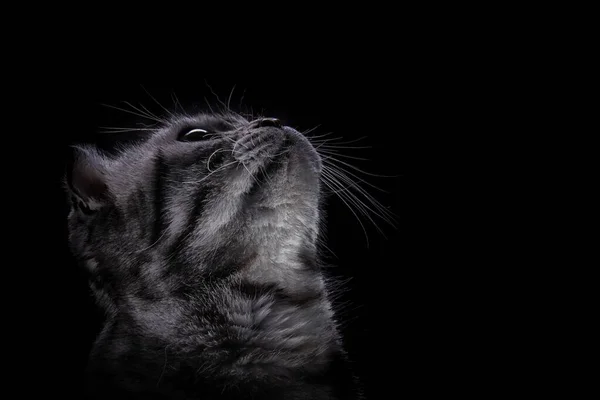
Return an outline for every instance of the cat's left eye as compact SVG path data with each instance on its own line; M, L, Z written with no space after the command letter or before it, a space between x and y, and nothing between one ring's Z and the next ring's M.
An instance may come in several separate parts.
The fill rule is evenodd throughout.
M199 128L195 128L188 131L184 131L179 135L178 139L179 141L190 142L203 140L209 133L207 130Z

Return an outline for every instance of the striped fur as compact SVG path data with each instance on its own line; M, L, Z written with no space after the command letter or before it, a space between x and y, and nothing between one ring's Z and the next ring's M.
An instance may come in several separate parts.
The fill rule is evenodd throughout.
M352 377L344 362L344 354L325 284L317 259L321 161L316 151L301 134L288 127L264 126L233 114L174 117L148 137L121 149L117 154L107 155L90 146L77 147L74 162L67 179L71 207L69 226L71 249L90 272L90 284L99 306L105 311L106 321L91 354L89 368L90 393L98 399L128 393L132 398L231 399L351 399ZM198 127L209 132L201 141L180 142L179 134Z

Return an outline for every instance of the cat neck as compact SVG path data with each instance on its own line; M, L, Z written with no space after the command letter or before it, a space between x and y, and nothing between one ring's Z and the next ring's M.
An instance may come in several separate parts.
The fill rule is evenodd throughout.
M103 359L115 361L135 357L164 360L166 354L194 364L200 374L205 373L211 376L264 377L293 375L298 371L305 373L317 373L327 366L330 356L340 349L338 332L334 322L330 303L322 293L304 293L292 295L270 286L261 286L237 281L213 283L175 296L155 299L126 296L107 318L106 325L95 346L94 355Z

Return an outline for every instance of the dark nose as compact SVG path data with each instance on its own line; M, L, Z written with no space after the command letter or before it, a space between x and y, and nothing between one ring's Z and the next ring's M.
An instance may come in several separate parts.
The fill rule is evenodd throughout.
M275 118L263 118L251 122L249 127L251 128L266 127L274 127L281 128L282 126L281 121Z

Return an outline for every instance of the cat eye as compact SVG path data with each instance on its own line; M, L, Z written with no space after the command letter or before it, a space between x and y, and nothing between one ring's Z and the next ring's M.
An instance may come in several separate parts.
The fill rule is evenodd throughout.
M196 128L188 131L184 131L179 135L178 139L179 141L188 142L199 141L205 139L205 137L209 132L206 130L198 128Z

